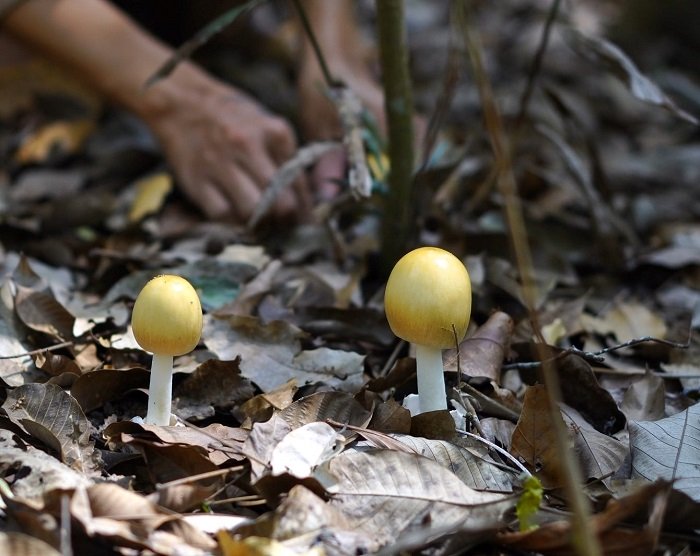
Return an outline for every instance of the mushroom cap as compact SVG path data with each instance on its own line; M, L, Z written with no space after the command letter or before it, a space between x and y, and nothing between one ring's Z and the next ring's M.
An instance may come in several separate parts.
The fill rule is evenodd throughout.
M433 247L421 247L406 254L395 265L389 277L386 288L384 304L388 322L395 335L409 342L439 349L453 347L464 338L470 320L471 304L471 284L468 272L462 262L448 251Z
M190 283L182 277L173 275L159 275L149 281L140 292L135 302L132 313L132 329L137 343L146 351L162 355L181 355L192 351L199 341L202 329L202 311L199 297Z

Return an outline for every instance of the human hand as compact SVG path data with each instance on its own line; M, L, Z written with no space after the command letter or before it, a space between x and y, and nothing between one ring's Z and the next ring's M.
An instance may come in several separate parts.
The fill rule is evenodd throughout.
M296 146L294 134L287 121L268 113L255 101L235 89L212 80L203 87L201 82L196 88L180 87L178 97L165 110L146 118L158 138L186 196L210 218L230 218L244 224L253 213L266 187L282 163L293 156ZM270 212L272 217L280 219L299 219L310 209L310 196L304 182L296 181L292 188L283 190L278 196Z
M300 116L300 126L305 139L315 141L336 140L344 135L336 104L330 97L319 68L314 62L302 66L297 82ZM342 81L362 102L365 108L376 121L380 132L384 132L383 94L377 83L367 71L360 67L353 70L346 66L341 67L340 64L332 66L334 76L343 76ZM312 181L319 198L326 199L334 197L339 191L338 183L345 175L347 162L344 151L339 148L323 156L315 165L312 171Z
M297 84L300 107L300 121L302 132L306 140L321 140L338 139L343 134L337 108L327 93L322 74L316 63L312 61L302 66ZM336 58L331 64L333 76L339 79L357 95L376 123L379 132L386 136L386 127L383 92L379 84L362 60L351 61L345 53L341 59ZM346 173L347 160L343 150L339 149L322 157L316 164L312 172L312 181L319 198L331 198L339 192L338 182L343 179ZM416 147L420 146L426 133L427 121L417 114L414 118L414 134Z

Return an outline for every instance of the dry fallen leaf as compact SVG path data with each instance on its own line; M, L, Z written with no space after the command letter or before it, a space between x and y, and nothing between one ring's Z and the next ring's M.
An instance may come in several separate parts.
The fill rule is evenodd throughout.
M511 453L528 467L530 471L538 477L546 488L558 487L562 485L562 475L564 471L561 466L556 445L557 441L547 398L547 392L542 384L528 387L525 395L523 409L519 420L513 433L511 444Z

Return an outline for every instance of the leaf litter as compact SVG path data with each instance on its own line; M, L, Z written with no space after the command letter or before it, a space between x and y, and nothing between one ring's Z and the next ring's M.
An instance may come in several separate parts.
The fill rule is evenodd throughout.
M444 245L465 261L475 290L472 325L465 341L443 354L452 415L411 416L401 402L416 390L415 363L407 346L394 338L382 313L383 282L375 272L378 222L374 200L322 204L311 223L274 230L241 229L203 220L183 205L145 130L112 110L99 120L96 98L48 68L15 68L11 77L1 72L2 142L8 169L0 171L0 378L4 396L0 416L0 552L16 555L99 552L104 545L121 554L347 554L437 551L473 554L574 553L571 522L542 375L542 353L554 366L564 387L560 416L585 481L580 487L593 505L592 526L607 554L689 553L698 547L700 349L694 333L700 323L698 203L697 93L675 98L655 81L654 66L634 44L619 45L607 20L624 17L591 0L562 8L526 107L520 104L548 6L533 1L474 7L470 14L482 37L495 97L508 123L523 111L512 158L534 258L537 311L547 349L540 351L509 246L502 200L489 174L493 162L470 72L446 10L435 4L412 3L408 13L417 104L427 113L442 112L443 120L434 155L417 176L431 199L420 211L420 243ZM175 359L173 405L180 427L158 427L130 421L146 412L149 360L133 341L128 314L141 285L162 271L184 275L198 288L206 314L202 340L195 352ZM48 110L35 89L40 82L62 98ZM678 83L687 69L670 65L663 83ZM34 114L37 124L28 131L17 123Z

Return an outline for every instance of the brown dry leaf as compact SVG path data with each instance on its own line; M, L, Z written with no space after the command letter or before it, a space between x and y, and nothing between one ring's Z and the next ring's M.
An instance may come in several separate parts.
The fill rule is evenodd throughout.
M229 410L233 407L244 402L252 397L254 393L254 389L251 383L240 375L240 358L232 361L224 361L213 359L208 360L197 367L195 371L176 386L174 390L174 401L175 413L181 418L185 420L193 418L199 420L214 416L216 410Z
M549 410L546 388L542 385L529 386L525 394L524 403L520 418L513 433L511 444L511 453L529 468L532 473L536 474L546 488L558 487L563 484L561 467L556 446L557 441Z
M505 525L504 513L514 507L515 500L511 496L476 491L468 487L451 472L435 462L418 455L385 450L359 451L350 449L331 460L329 470L338 480L331 493L331 506L340 511L353 529L359 533L364 533L373 545L372 551L393 542L410 529L418 528L424 535L426 542L434 533L433 528L450 527L474 534L482 534Z
M555 362L560 381L563 401L578 411L599 431L605 434L612 434L624 428L626 420L624 415L619 409L611 394L600 385L589 363L575 354L569 354Z
M387 433L409 434L411 428L411 416L409 410L405 408L394 399L390 399L385 402L381 403L374 408L372 418L368 426L371 430Z
M144 442L151 442L155 445L161 446L170 445L196 448L201 448L215 465L220 465L231 460L239 460L243 443L248 435L248 431L241 429L229 427L216 423L210 425L204 428L198 428L193 425L185 427L165 427L136 423L132 421L122 421L110 424L105 430L104 437L110 441L119 442L121 439L128 443L130 437L137 438ZM129 437L119 437L123 434Z
M618 302L608 311L600 317L595 317L585 314L581 318L586 330L603 335L613 334L618 342L622 343L630 340L647 337L662 339L666 336L667 328L662 318L639 302L633 301L631 302Z
M193 554L203 554L214 549L215 543L206 535L189 526L175 514L164 511L141 495L127 490L114 484L101 483L75 492L71 505L71 513L80 523L89 537L103 537L118 546L134 546L144 549L149 549L159 554L177 554L189 549Z
M300 341L304 334L293 325L280 321L264 324L258 319L251 317L230 317L225 320L206 315L202 341L221 359L241 358L240 364L242 375L256 383L264 391L271 391L293 378L300 384L323 382L333 387L355 391L363 380L363 356L353 352L324 348L302 351Z
M107 402L118 399L128 391L141 388L148 388L150 376L150 372L143 368L121 369L102 369L82 374L71 387L71 394L86 413L103 406Z
M149 215L159 212L163 205L167 196L173 190L173 180L171 175L165 172L161 172L141 179L135 184L136 194L129 211L128 218L129 222L134 223L139 222Z
M369 423L372 414L361 406L351 395L340 392L320 392L304 397L287 407L279 413L280 418L289 424L293 429L312 422L331 420L340 423L363 427Z
M630 385L625 392L621 406L622 411L629 420L642 421L654 421L665 417L665 384L663 379L648 371L643 377Z
M296 380L292 379L276 389L266 393L260 394L249 399L238 407L233 409L234 415L243 423L242 427L250 428L252 423L267 421L272 415L274 411L283 409L291 404L298 389L296 384Z
M2 406L9 418L17 425L56 451L62 461L78 471L88 475L99 474L101 466L99 454L90 438L90 424L75 399L54 384L40 384L34 383L21 386L9 392L7 398Z
M20 164L41 163L47 161L49 157L56 154L65 155L75 154L81 150L85 141L95 128L95 122L91 119L81 119L72 121L66 120L53 122L42 127L24 141L16 153L15 158Z
M463 446L443 440L430 439L406 435L399 435L395 434L391 437L410 448L412 452L423 456L434 461L453 472L464 484L478 491L509 493L513 491L513 474L509 474L495 463L485 450L474 447Z
M40 353L35 356L35 365L44 372L52 376L56 377L64 373L71 373L77 376L76 378L82 374L80 368L74 360L66 356L49 352L45 353Z
M607 482L610 476L619 470L629 453L629 447L615 438L601 433L596 430L584 419L582 415L572 408L563 405L562 415L573 437L574 447L584 474L584 479L601 479Z
M73 338L73 329L75 318L64 306L59 303L51 293L44 291L38 291L20 286L18 286L15 298L15 309L16 313L23 323L30 328L61 340Z
M323 422L327 420L359 427L367 426L372 414L365 410L353 397L348 394L337 392L319 392L303 398L294 403L275 415L268 421L264 423L255 423L249 436L246 440L243 447L243 453L250 458L253 476L260 478L265 472L270 463L274 451L277 445L293 430L315 422Z
M0 535L0 554L5 554L15 556L60 556L60 552L47 543L39 539L29 535L17 532L2 532Z
M0 429L0 472L10 486L14 495L25 500L40 501L48 490L64 488L69 489L90 485L90 479L53 457L48 456L46 452L22 443L18 445L18 439L11 431ZM14 473L18 469L23 469L21 474Z
M368 552L369 539L364 535L353 532L341 512L302 485L295 485L270 517L261 517L251 531L252 534L267 535L299 553L305 554L310 550L324 550L328 554L338 554L338 547L342 547L342 553L364 554Z
M263 423L255 423L248 437L244 443L242 450L243 454L250 460L251 469L251 473L254 479L259 479L265 474L269 467L269 463L274 449L277 445L293 428L287 422L280 418L279 414L275 414L267 421Z
M459 347L459 362L456 349L445 350L443 354L444 370L450 372L457 372L459 366L464 375L472 377L487 377L499 385L503 360L508 354L510 340L513 330L513 321L509 315L500 311L492 314L487 321L471 335L462 341Z

